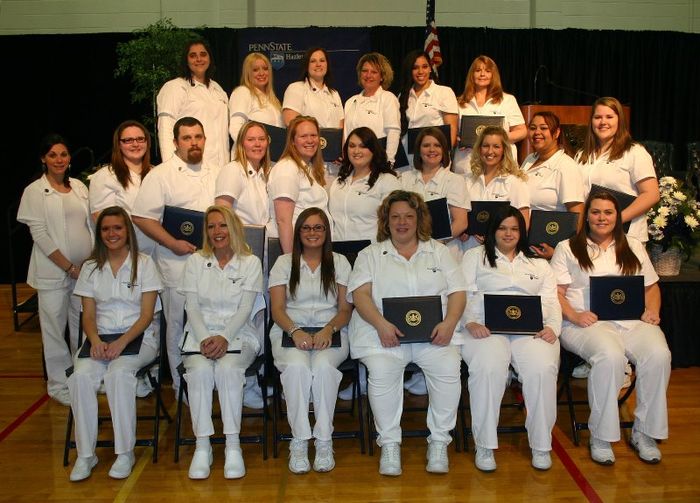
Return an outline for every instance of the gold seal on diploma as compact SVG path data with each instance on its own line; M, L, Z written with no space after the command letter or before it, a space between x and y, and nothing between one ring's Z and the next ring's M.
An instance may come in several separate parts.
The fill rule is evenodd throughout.
M559 225L556 221L552 221L547 223L545 229L548 235L555 235L559 230Z
M193 223L189 221L184 221L180 226L180 230L184 236L190 236L194 231L195 227Z
M515 320L519 319L522 315L521 309L519 307L515 306L508 306L505 311L506 316L510 319Z
M613 303L617 305L623 304L625 301L626 297L624 292L620 289L615 289L610 293L610 298Z
M405 320L408 325L413 327L418 325L421 323L422 319L420 312L416 310L410 310L406 313Z

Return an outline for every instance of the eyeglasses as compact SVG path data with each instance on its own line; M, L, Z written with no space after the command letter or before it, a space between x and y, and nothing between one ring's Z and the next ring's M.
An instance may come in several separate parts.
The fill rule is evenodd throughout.
M129 145L133 144L135 142L141 144L146 142L146 137L144 136L141 136L137 137L132 137L122 138L119 140L122 144Z
M301 232L308 233L312 231L317 232L325 232L326 230L326 226L322 224L312 225L314 226L306 225L302 225L300 228Z

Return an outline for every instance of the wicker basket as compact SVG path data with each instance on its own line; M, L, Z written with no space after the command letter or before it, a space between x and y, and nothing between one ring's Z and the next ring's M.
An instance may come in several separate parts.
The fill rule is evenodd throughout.
M677 248L673 247L668 248L666 251L662 251L662 246L657 244L651 244L649 250L652 263L658 275L663 276L674 276L679 275L681 267L682 257L681 251Z

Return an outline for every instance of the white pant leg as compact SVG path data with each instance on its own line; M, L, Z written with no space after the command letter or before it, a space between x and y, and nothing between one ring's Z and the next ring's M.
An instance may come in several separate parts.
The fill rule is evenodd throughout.
M74 418L76 449L79 457L89 457L94 455L96 446L98 423L98 406L97 393L102 379L107 370L108 362L89 358L76 358L73 374L67 380L67 384L70 394Z
M429 399L429 404L427 414L427 425L430 432L427 442L437 441L449 443L452 439L449 432L455 428L457 413L461 391L459 349L454 345L440 346L429 344L412 344L413 361L421 367L425 376Z
M636 367L636 407L635 411L636 427L643 433L655 439L668 439L668 422L666 393L671 371L671 354L664 335L660 328L640 321L637 327L624 333L623 337L628 357Z
M244 343L240 353L227 354L223 357L217 360L214 366L214 380L217 388L223 426L223 434L228 435L239 435L241 427L243 392L245 381L245 371L256 358L256 353Z
M108 401L111 413L114 434L115 454L126 454L134 449L136 438L136 392L137 380L135 375L138 370L153 360L157 354L157 349L147 344L142 344L138 355L128 355L122 356L109 363L106 373L103 378Z
M47 383L48 395L53 396L67 386L66 369L72 365L72 355L77 349L79 334L80 298L71 294L75 283L73 281L68 287L52 290L38 290L38 307L44 356L48 378ZM65 344L65 328L69 321L70 347Z
M201 355L190 355L183 358L183 363L185 367L185 371L184 378L187 383L188 400L192 424L193 432L196 437L207 437L213 435L214 431L212 419L212 398L215 385L214 376L214 369L215 361L207 358Z
M173 382L173 388L177 397L179 386L179 377L177 369L182 360L181 353L178 345L184 330L183 322L184 318L184 314L185 296L177 292L176 287L166 287L161 294L161 298L163 306L163 311L166 321L166 346L169 365Z
M524 335L509 336L512 356L512 364L522 384L522 389L527 413L525 425L527 430L530 448L542 451L551 451L551 433L556 421L557 407L556 400L560 350L559 341L551 344L540 338Z
M378 435L376 442L380 447L390 443L401 443L402 439L400 420L402 415L404 395L403 390L403 376L405 367L410 360L410 347L402 346L403 359L393 355L381 354L375 354L367 356L361 359L362 363L367 367L368 375L367 393L374 418L375 427Z
M618 325L607 321L599 321L588 327L582 327L567 325L563 327L560 342L564 348L578 355L592 365L588 380L588 400L591 411L588 424L592 436L604 441L615 442L620 440L618 396L624 380L625 367L627 362L621 331Z
M280 373L280 379L285 397L288 421L294 438L307 440L313 437L309 419L309 406L312 380L311 361L311 352L299 350L295 347L287 348L281 347L281 338L272 340L272 348L274 364Z
M316 350L311 352L311 368L312 380L311 385L314 408L314 422L313 437L323 441L332 440L334 412L340 383L342 379L342 373L336 368L348 357L349 347L346 339L340 348L328 348L320 351Z
M467 333L461 349L461 355L468 367L468 384L471 419L471 428L475 444L480 447L491 449L498 448L497 426L499 421L501 404L505 390L511 357L511 349L508 337L498 334L493 334L485 338L474 338Z

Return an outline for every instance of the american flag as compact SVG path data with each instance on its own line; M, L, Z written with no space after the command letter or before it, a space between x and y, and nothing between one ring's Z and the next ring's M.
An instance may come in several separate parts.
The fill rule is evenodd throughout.
M437 69L442 63L442 59L438 34L435 22L435 6L436 0L427 0L426 11L426 36L424 46L425 52L430 56L431 60L430 62L434 73L437 75Z

